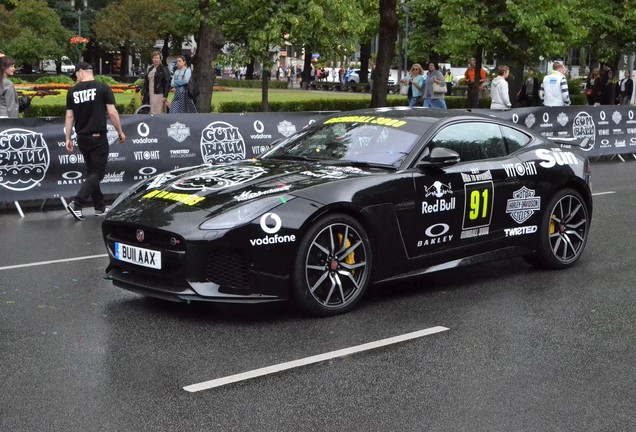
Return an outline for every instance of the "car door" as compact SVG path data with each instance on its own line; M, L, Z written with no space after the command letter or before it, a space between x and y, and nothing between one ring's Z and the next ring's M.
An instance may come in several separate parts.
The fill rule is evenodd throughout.
M451 166L420 168L413 169L416 206L411 214L402 216L400 223L408 239L405 243L410 257L419 257L435 253L452 251L458 248L486 242L502 235L506 203L505 197L519 180L507 176L503 167L507 154L501 131L496 123L473 121L448 124L437 131L427 145L426 153L436 147L444 147L460 154L460 162Z

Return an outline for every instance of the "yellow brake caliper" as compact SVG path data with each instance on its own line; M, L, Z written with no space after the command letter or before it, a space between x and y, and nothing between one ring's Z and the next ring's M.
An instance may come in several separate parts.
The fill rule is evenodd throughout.
M551 235L555 233L557 228L557 225L555 221L556 215L553 215L553 216L550 221L550 225L549 234Z
M355 252L351 252L350 254L345 257L344 262L347 264L351 265L355 263ZM351 245L349 238L345 239L345 249L349 248ZM338 239L341 244L343 239L343 234L338 234ZM351 270L352 274L355 274L355 270Z

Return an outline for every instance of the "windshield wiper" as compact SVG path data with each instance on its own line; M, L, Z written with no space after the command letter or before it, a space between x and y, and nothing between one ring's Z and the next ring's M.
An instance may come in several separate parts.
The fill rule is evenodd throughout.
M396 169L395 165L374 162L364 161L339 160L338 160L331 160L323 162L326 164L339 165L344 165L356 167L371 168Z
M286 154L282 155L271 155L263 159L287 160L296 161L317 161L320 159L311 158L307 156L295 155L289 155Z

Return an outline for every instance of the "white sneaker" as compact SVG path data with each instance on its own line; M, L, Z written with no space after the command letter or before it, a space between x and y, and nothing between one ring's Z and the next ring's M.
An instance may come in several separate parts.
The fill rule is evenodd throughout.
M77 206L74 202L71 201L67 206L66 208L69 213L77 220L83 220L84 218L82 210L82 208Z
M104 209L100 210L95 210L95 216L99 216L99 217L107 215L107 214L110 210L110 207L105 207Z

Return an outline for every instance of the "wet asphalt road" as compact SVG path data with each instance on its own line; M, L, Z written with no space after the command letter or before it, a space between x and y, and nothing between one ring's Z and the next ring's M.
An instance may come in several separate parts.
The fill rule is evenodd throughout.
M636 161L593 163L594 193L615 192L596 196L592 228L586 252L574 268L563 271L538 271L518 259L427 276L405 283L373 288L354 312L330 319L306 318L281 304L253 306L178 304L149 300L113 287L103 276L107 261L100 235L100 220L91 216L79 224L61 209L28 212L23 220L10 211L0 215L0 431L560 431L635 431L636 427L636 309L635 267ZM182 390L187 385L433 327L446 326L448 331L402 343L196 393ZM56 260L64 261L25 267L6 267ZM73 262L66 259L93 256Z

